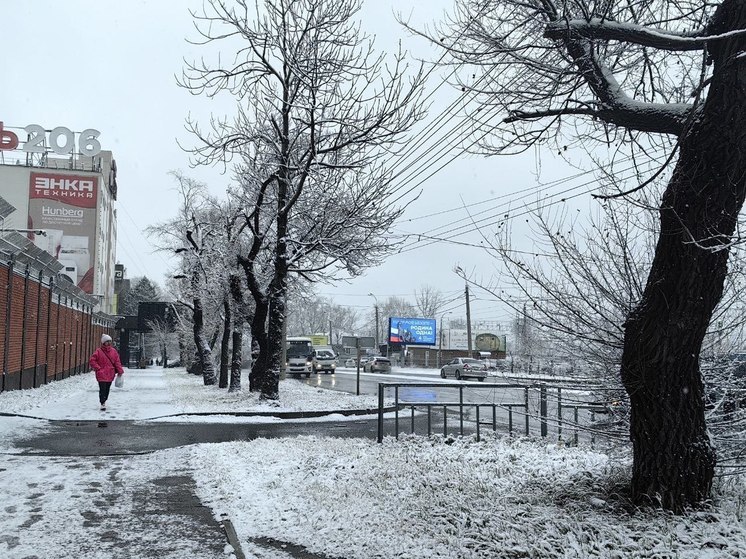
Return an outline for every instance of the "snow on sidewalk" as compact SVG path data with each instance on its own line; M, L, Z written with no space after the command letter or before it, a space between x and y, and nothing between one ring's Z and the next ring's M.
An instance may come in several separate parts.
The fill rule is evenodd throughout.
M125 369L124 388L117 388L112 385L105 413L99 409L98 384L91 372L80 376L86 382L78 382L75 390L32 411L34 417L52 420L97 420L103 418L110 420L141 420L178 413L179 409L174 402L162 369Z
M0 453L0 487L6 514L0 517L0 558L21 559L33 556L90 558L135 557L166 559L230 557L231 548L209 555L192 536L192 523L170 515L153 497L178 477L192 477L199 500L211 508L214 520L230 518L249 558L289 558L289 552L263 549L268 538L332 557L352 559L408 558L413 559L491 559L495 557L535 557L545 559L676 557L683 559L743 558L746 547L746 476L736 473L716 480L713 504L677 517L656 509L637 509L626 500L623 489L629 485L630 453L623 448L612 454L540 440L488 436L478 443L469 438L403 436L378 444L370 440L326 437L293 437L188 446L144 455L66 458ZM359 397L318 389L292 379L280 384L281 401L263 402L248 392L235 393L202 384L202 379L178 370L148 369L128 372L125 391L112 393L112 407L130 419L154 416L160 405L180 412L321 409L368 406L376 397ZM63 417L80 414L98 418L96 384L91 375L81 375L36 389L0 393L0 412ZM42 427L47 421L0 416L0 441L13 426L16 431ZM64 530L49 530L65 518Z
M187 374L183 368L166 369L154 367L145 369L125 369L125 384L122 390L112 386L106 412L99 411L98 386L92 373L86 373L48 384L35 389L0 392L0 412L51 420L98 420L104 417L108 420L141 420L161 418L169 415L195 413L225 414L230 413L320 411L329 410L376 409L378 404L377 396L361 396L309 386L295 379L280 380L280 399L276 401L261 400L259 394L249 392L247 370L242 375L243 390L233 392L213 386L204 386L202 376Z

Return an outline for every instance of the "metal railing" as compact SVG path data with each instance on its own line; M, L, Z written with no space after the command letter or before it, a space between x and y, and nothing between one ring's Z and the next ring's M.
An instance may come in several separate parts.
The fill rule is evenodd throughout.
M527 436L532 434L532 429L543 437L548 437L552 428L560 441L568 427L573 431L572 440L576 445L579 441L581 432L594 423L596 415L608 413L608 408L601 404L563 398L563 391L587 389L587 385L574 387L549 385L545 383L444 383L418 382L414 383L380 383L378 390L378 443L382 442L385 432L384 404L387 391L393 392L394 407L393 434L397 439L401 431L402 410L409 410L409 431L413 434L420 432L430 435L434 433L436 423L442 423L444 437L449 434L449 416L453 417L458 426L457 433L461 435L473 433L479 441L482 429L486 426L494 432L505 426L510 436L520 431L519 423L523 423L522 432ZM458 391L458 398L432 398L448 391ZM492 400L482 397L486 392L492 393ZM567 418L566 410L572 410L572 421ZM589 437L593 443L596 435L591 431ZM441 414L443 418L435 418L435 414ZM415 389L428 389L424 393Z

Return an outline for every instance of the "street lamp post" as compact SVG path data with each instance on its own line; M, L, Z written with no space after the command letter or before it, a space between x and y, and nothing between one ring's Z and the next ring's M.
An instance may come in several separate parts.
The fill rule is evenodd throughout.
M443 333L443 321L444 315L451 314L451 310L442 314L440 318L439 338L438 357L438 368L442 367L442 356L441 358L442 353Z
M379 345L379 308L377 298L372 292L367 295L374 298L375 304L375 335L376 353L380 352Z

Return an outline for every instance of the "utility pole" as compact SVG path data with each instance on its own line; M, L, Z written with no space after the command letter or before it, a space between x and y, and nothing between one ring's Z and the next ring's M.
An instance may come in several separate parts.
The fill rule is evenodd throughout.
M442 349L444 333L443 330L443 322L444 316L451 313L451 311L444 312L446 313L441 314L440 321L439 339L438 354L437 358L438 360L438 368L442 367L443 363L442 362Z
M375 302L375 322L376 320L375 329L375 342L376 344L375 351L377 355L380 351L379 346L379 308L377 298L375 294L369 292L368 296L373 297ZM387 353L388 355L388 348Z
M379 307L377 303L376 302L375 309L376 333L376 353L377 355L380 351L379 340Z
M441 327L439 333L439 342L437 358L437 367L440 368L442 367L442 345L443 341L442 322L442 316L441 318Z
M468 282L465 286L466 315L467 329L467 338L468 356L472 358L472 339L471 330L470 307L469 295Z

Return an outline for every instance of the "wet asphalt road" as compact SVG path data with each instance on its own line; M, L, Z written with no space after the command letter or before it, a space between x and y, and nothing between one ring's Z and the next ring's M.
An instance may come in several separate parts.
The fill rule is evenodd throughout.
M138 454L199 443L211 443L309 435L322 436L377 438L377 419L357 420L304 422L300 421L269 423L165 423L133 421L49 421L49 427L42 433L27 439L14 442L15 449L23 454L66 456L93 456Z
M193 444L251 440L258 438L272 438L302 436L358 437L376 440L378 426L374 411L362 419L324 420L295 420L258 423L247 422L238 417L235 423L213 423L107 420L103 418L99 421L45 421L46 428L25 439L14 441L15 451L26 455L81 456L132 455ZM378 379L368 378L363 393L377 393ZM338 377L347 377L345 389L355 391L355 387L349 384L354 375L347 374ZM393 433L393 420L386 420L386 431Z
M15 451L26 455L79 456L132 455L194 444L252 440L258 438L273 438L303 436L324 436L365 438L376 440L378 433L376 410L369 410L369 414L356 419L331 416L327 419L305 419L281 420L270 422L248 422L237 417L234 423L175 422L107 420L93 421L47 421L47 427L27 439L14 441ZM425 434L430 432L451 433L464 429L464 424L447 418L436 408L429 417L422 413L413 418L410 410L404 409L399 414L398 433L414 432ZM307 384L354 393L356 381L354 371L333 375L315 375L309 379L301 379ZM361 378L361 394L376 394L379 381L410 382L429 381L433 378L380 378L384 375L367 375ZM510 432L507 413L503 409L499 418L492 419L485 415L480 420L483 429L497 428L500 432ZM384 435L395 435L396 420L389 415L384 422ZM523 422L516 415L513 427L518 435ZM474 431L473 417L463 434ZM535 424L530 432L536 433L538 428Z

